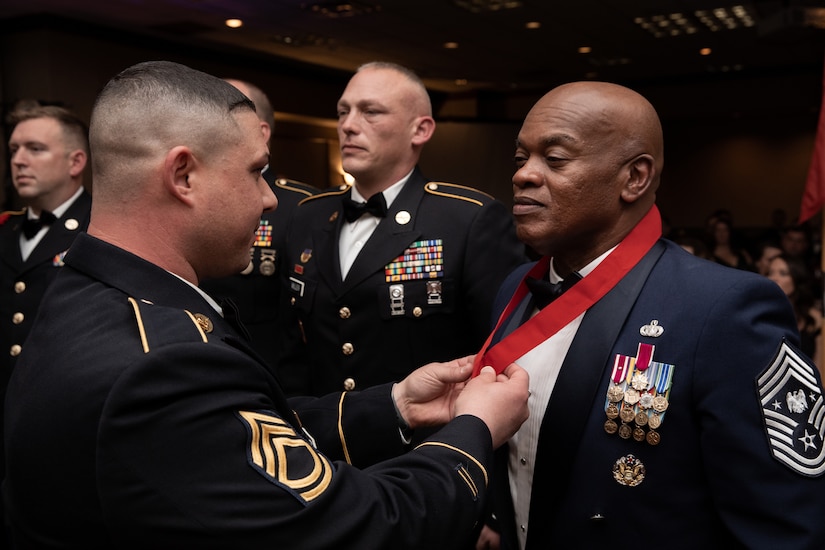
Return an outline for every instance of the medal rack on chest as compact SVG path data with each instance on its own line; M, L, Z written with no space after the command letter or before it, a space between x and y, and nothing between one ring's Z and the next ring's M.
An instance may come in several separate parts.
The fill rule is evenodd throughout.
M617 354L612 368L610 385L607 392L605 405L606 421L603 427L608 434L618 434L623 439L632 439L639 442L645 441L651 445L658 445L661 439L659 431L669 404L669 398L674 366L666 363L652 361L655 345L639 343L636 357Z

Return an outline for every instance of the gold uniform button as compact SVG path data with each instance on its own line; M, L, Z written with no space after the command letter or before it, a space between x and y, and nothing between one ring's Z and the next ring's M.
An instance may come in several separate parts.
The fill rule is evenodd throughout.
M14 288L15 291L18 295L26 290L26 283L22 281L19 281L15 283Z
M351 314L351 310L347 307L345 306L341 308L340 308L338 314L339 312L339 317L342 319L346 319L350 318Z
M295 297L291 297L290 302L291 305L295 305L296 301L296 299Z
M413 316L416 317L420 317L423 313L423 311L421 307L420 306L416 306L413 310Z
M17 312L13 314L12 320L13 324L17 325L22 323L24 319L24 314L21 312Z
M11 346L10 350L10 354L13 358L14 357L18 356L22 351L22 346L18 344L16 344Z
M348 378L344 380L343 385L345 391L351 391L355 389L355 380L352 378Z
M354 351L354 346L350 343L347 342L342 345L342 351L344 355L351 355Z

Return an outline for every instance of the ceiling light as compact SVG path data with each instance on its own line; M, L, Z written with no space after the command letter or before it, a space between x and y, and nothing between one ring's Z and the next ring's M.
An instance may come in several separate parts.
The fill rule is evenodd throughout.
M591 53L592 49L591 47L587 46L583 46L578 48L578 52L582 54L584 54Z
M226 26L232 28L238 28L242 26L243 25L243 21L239 19L228 19L224 22Z
M701 54L699 55L705 56L710 55L712 51L711 48L710 48L704 47L706 48L701 48L699 52Z
M537 29L541 27L541 23L537 21L526 22L525 27L528 29Z
M338 19L373 13L381 11L381 6L368 4L369 3L350 1L324 1L302 6L303 9L307 9L318 15L332 19Z
M504 9L511 9L521 7L522 3L520 0L453 0L453 3L457 6L473 13L490 12L498 11Z
M656 37L690 35L697 33L703 27L713 32L726 29L731 30L746 27L755 27L755 20L746 6L737 5L728 9L724 8L717 8L709 10L697 10L690 14L680 12L652 15L645 17L641 16L633 18L635 23Z
M463 78L460 78L455 80L455 84L459 86L465 86L468 84L468 80Z
M460 45L456 42L447 42L442 46L446 49L457 49Z

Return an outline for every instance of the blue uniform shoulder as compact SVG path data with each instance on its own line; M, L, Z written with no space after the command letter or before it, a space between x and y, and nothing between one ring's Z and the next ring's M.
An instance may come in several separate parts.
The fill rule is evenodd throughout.
M317 188L308 184L286 178L277 178L274 183L275 190L282 190L292 192L306 196L313 196L321 191Z
M148 301L129 297L128 301L132 308L144 353L149 353L153 350L171 344L208 342L208 336L213 330L214 326L209 316L199 312L191 312L187 310L155 305ZM210 311L209 315L218 316L216 312Z
M465 186L451 183L431 181L425 184L425 193L436 196L463 201L482 206L496 200L495 198L488 194L472 187Z

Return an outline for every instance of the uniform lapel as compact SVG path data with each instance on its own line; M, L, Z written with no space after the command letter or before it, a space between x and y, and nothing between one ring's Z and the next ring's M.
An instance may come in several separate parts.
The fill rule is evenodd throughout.
M2 254L2 261L11 267L14 273L18 273L22 270L23 264L22 257L20 251L19 240L21 232L20 227L25 215L25 210L23 215L16 214L12 216L5 222L9 227L3 227L3 231L0 234L0 250L7 251Z
M377 272L382 271L384 267L401 254L421 233L416 224L418 211L423 197L426 180L417 168L387 211L387 215L379 224L370 238L353 263L342 287L342 295Z
M338 210L330 215L335 218L315 231L316 235L312 240L317 248L313 253L317 253L318 271L318 276L326 281L327 287L340 290L342 283L338 245L343 217L343 207L339 201ZM349 197L349 191L341 197Z
M531 549L530 540L548 541L553 522L546 519L558 516L567 488L565 480L572 467L588 418L596 406L594 401L603 401L604 396L596 395L606 368L610 363L610 352L650 272L664 251L664 245L659 241L643 258L616 286L587 312L566 356L543 419L535 464L529 520L530 526L526 548Z
M84 231L88 227L91 197L88 193L83 192L60 218L56 220L32 252L23 265L24 270L52 259L58 254L66 251L80 232Z

